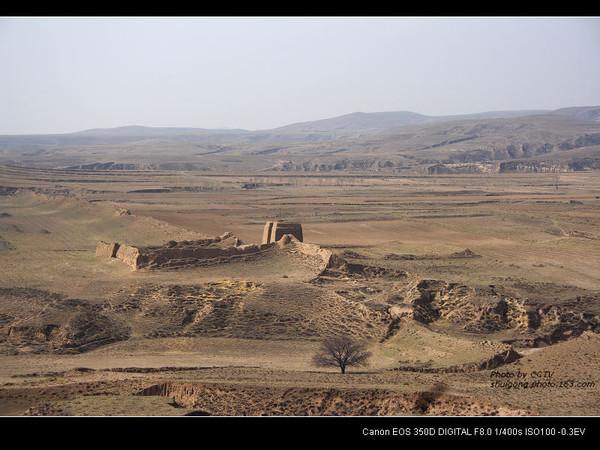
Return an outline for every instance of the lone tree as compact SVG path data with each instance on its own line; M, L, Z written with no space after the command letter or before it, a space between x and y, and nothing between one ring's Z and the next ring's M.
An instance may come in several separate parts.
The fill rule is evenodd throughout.
M367 351L364 343L347 336L336 336L325 339L321 345L318 352L313 356L313 363L319 367L339 367L343 375L346 371L346 367L351 366L364 366L368 365L368 361L371 356L371 352Z

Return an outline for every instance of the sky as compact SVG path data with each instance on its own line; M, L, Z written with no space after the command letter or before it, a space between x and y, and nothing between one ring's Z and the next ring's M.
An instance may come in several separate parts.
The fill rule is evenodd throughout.
M0 134L47 134L134 125L165 127L268 129L295 123L330 118L354 112L410 111L431 116L505 110L550 110L564 107L600 105L600 17L154 17L24 17L0 17Z

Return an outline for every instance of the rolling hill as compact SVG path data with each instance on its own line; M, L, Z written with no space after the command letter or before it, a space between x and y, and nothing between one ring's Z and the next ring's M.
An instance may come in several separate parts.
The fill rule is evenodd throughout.
M573 107L550 111L500 111L458 116L427 116L407 111L368 113L354 113L332 118L294 124L270 130L215 130L196 128L172 128L133 126L88 130L74 133L50 135L0 136L0 163L14 166L61 169L110 170L160 170L329 172L336 171L445 173L500 172L507 170L548 171L597 170L600 166L600 107Z
M596 107L571 107L552 111L546 110L525 110L484 112L464 115L429 116L407 111L366 113L356 112L336 117L292 124L268 130L217 129L167 127L127 126L112 128L98 128L62 134L24 135L0 135L0 148L18 147L23 148L44 145L105 144L153 139L185 140L204 142L259 142L265 140L303 141L316 139L313 133L318 133L320 139L326 140L337 134L337 138L379 133L386 130L407 126L459 120L509 118L546 114L554 114L581 118L588 120L600 121L600 106Z

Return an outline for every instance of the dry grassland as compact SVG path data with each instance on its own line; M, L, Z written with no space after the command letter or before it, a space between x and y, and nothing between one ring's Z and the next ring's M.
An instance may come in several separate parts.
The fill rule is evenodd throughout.
M409 176L211 174L202 172L149 171L97 172L30 169L1 166L0 175L4 189L0 202L0 410L1 414L166 416L191 414L240 415L597 415L600 405L598 318L600 314L600 178L594 173ZM302 222L305 241L329 250L349 263L379 271L320 270L317 260L287 248L273 248L250 257L207 263L176 270L134 271L120 260L95 257L97 241L147 245L217 236L229 231L246 243L260 243L264 222L272 220ZM339 332L366 339L373 354L371 366L344 374L314 367L310 361L322 337ZM494 382L497 373L517 373L547 373L554 385L514 388ZM522 357L498 367L485 363L512 348Z

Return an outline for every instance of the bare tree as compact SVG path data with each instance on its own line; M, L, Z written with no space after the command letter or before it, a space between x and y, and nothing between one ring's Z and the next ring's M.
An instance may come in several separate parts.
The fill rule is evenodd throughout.
M555 172L553 176L554 184L556 189L559 189L560 174Z
M365 344L347 336L336 336L325 339L321 345L318 352L313 356L313 363L319 367L339 367L343 375L348 366L366 366L371 356L370 352L366 350Z

